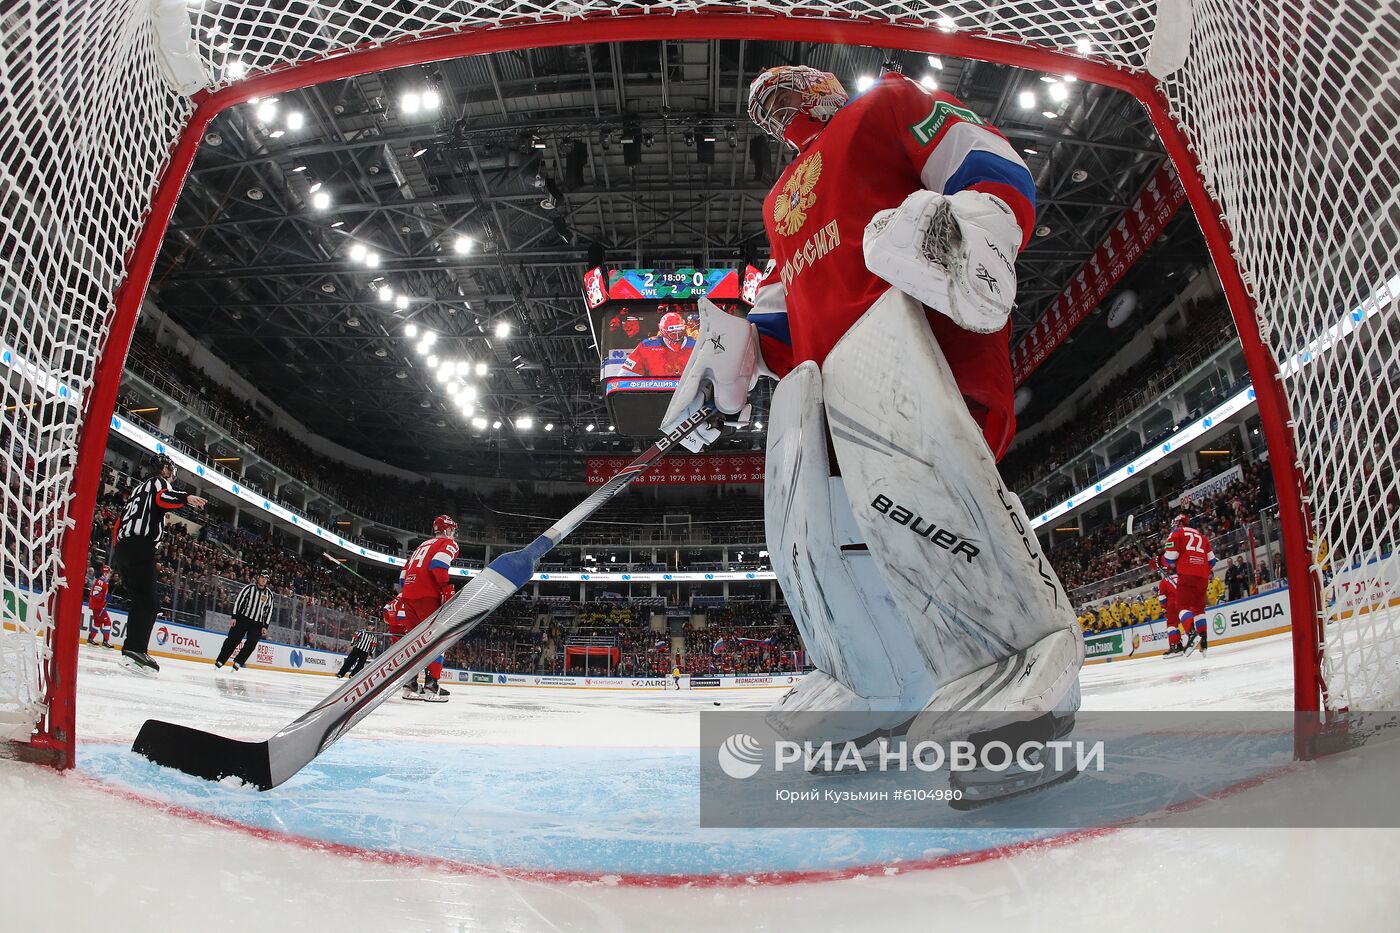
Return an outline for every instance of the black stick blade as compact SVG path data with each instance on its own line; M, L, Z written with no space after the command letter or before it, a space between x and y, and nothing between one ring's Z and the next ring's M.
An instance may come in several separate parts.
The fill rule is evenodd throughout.
M176 769L191 775L213 781L234 776L265 791L272 788L268 741L256 742L239 741L188 727L156 720L148 720L142 727L132 747L133 751L162 766Z

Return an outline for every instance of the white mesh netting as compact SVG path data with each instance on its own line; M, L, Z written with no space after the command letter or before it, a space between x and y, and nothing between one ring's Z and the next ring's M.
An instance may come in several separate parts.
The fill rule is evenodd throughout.
M880 0L775 0L738 4L661 0L650 2L448 2L231 0L19 0L0 14L0 286L5 519L0 529L4 595L0 641L0 721L26 730L44 714L49 602L60 580L61 522L73 475L79 413L85 409L127 254L140 232L159 174L194 107L163 78L156 18L163 18L166 48L186 39L214 88L289 65L410 38L536 22L575 22L579 42L589 41L590 18L666 17L678 38L704 36L704 29L679 14L780 15L904 26L918 33L976 33L1091 58L1138 73L1145 67L1156 24L1158 0L955 0L933 3ZM1324 667L1334 706L1375 706L1400 699L1399 567L1395 564L1397 406L1394 357L1400 288L1395 288L1400 160L1397 9L1387 0L1163 0L1164 16L1179 18L1194 5L1187 63L1161 86L1173 116L1183 125L1232 233L1235 258L1254 294L1264 339L1282 366L1318 540L1316 565L1328 609Z

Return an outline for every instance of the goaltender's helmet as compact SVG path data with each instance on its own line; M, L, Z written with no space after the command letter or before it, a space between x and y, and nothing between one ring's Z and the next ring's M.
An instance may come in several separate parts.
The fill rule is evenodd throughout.
M775 139L800 150L849 99L849 95L834 74L805 66L780 66L764 70L751 85L749 91L748 113L753 122ZM807 117L808 131L797 133L798 139L787 130L799 116ZM800 94L800 103L778 101L780 92L786 90Z
M433 528L434 534L440 535L455 536L458 526L454 519L444 513L433 520Z
M659 323L659 333L667 341L673 343L683 342L686 336L686 325L684 317L678 312L671 311L661 316Z

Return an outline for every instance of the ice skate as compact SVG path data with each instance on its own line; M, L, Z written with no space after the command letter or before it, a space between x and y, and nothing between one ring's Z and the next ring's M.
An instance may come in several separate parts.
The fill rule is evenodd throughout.
M1075 632L1065 629L1053 632L1026 649L941 686L907 731L909 743L928 741L946 742L1039 720L1050 714L1071 720L1080 703L1079 676L1082 643Z
M417 698L427 702L447 702L450 692L440 686L438 681L432 677L425 676L425 683Z
M863 746L881 737L902 735L911 724L910 704L903 703L898 696L870 698L859 695L825 672L817 670L806 675L768 712L766 720L773 729L790 741L833 742L853 741Z
M1073 760L1059 759L1056 755L1028 752L1027 759L1040 766L1039 770L1026 769L1013 761L1006 769L997 771L981 768L969 771L955 771L950 774L949 788L961 795L949 803L957 810L971 810L1047 788L1073 779L1079 772ZM980 756L982 748L993 742L1001 742L1014 749L1026 742L1044 743L1064 738L1071 732L1074 724L1074 713L1047 713L1033 720L1015 723L969 736Z
M155 677L159 672L159 664L147 654L130 650L123 650L119 663L125 669L133 673L149 677Z

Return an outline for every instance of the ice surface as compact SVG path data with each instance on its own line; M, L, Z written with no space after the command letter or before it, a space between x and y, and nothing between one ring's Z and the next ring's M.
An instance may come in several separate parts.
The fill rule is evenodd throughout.
M699 713L718 699L728 709L764 708L779 691L633 693L457 686L449 704L386 703L305 772L272 793L208 783L156 768L127 751L140 722L153 715L242 738L264 738L330 691L330 679L249 670L217 674L207 665L165 660L158 680L121 673L111 652L84 649L79 687L80 768L66 775L0 761L0 929L207 930L685 930L1006 928L1254 929L1311 924L1388 929L1400 900L1394 881L1400 831L1139 829L1026 844L1026 831L697 830L695 768ZM1289 709L1290 646L1286 637L1213 648L1208 659L1150 659L1093 666L1084 672L1085 709ZM1298 806L1326 788L1326 768L1294 778ZM771 884L782 871L817 873L801 884ZM988 846L1021 843L1005 857L986 858Z

